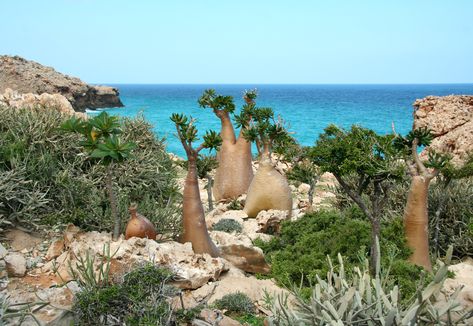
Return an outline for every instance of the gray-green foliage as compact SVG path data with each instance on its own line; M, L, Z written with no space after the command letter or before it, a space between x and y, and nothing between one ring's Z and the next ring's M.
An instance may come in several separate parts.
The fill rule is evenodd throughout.
M241 292L237 292L233 293L227 294L222 297L214 302L215 307L221 310L226 310L230 314L236 314L255 313L255 307L251 299L245 294Z
M229 233L234 232L241 232L242 228L241 224L237 221L233 219L221 219L221 220L214 224L212 228L213 231L221 231Z
M10 223L31 227L43 224L72 223L85 229L102 230L110 230L113 223L104 184L105 166L93 164L83 153L78 143L80 139L79 135L60 132L57 128L68 118L52 110L14 110L0 106L0 226ZM122 119L123 141L133 141L138 147L133 156L126 163L116 167L114 182L121 216L128 216L127 208L130 202L137 201L141 213L157 224L159 233L168 233L172 236L179 232L180 220L175 201L179 197L176 181L176 173L171 160L165 151L164 141L156 138L152 130L152 126L141 117L133 119Z
M82 287L82 291L76 294L72 310L75 315L75 325L171 325L172 311L168 299L175 294L175 290L167 284L171 278L171 272L151 264L147 264L133 270L123 277L123 282L116 284L101 283L94 286Z
M452 180L448 186L444 188L441 184L434 183L429 194L429 217L430 241L433 250L441 254L445 253L449 245L453 245L455 255L460 257L469 256L473 256L473 177L464 179Z
M293 326L302 325L378 325L466 325L465 320L473 316L473 311L464 313L460 304L456 299L460 291L454 293L443 303L438 297L448 273L448 267L451 257L452 250L450 247L445 263L441 263L432 281L422 289L408 302L403 304L399 299L400 295L398 286L390 286L381 272L378 258L375 276L371 276L369 270L367 261L363 269L355 268L352 275L346 275L342 258L339 254L339 268L337 273L329 258L330 271L325 279L318 277L309 300L305 300L296 288L293 293L296 301L294 307L290 309L287 305L288 296L282 295L272 302L272 307L273 316L269 318L270 325L289 325Z

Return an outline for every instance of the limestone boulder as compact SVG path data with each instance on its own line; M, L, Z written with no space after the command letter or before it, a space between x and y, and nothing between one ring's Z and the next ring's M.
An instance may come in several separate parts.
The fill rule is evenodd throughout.
M26 260L24 256L19 253L9 253L4 259L6 266L6 270L8 274L8 276L13 277L23 277L26 273Z
M460 95L440 96L429 96L425 98L416 100L413 105L414 107L414 129L426 127L430 129L434 135L434 139L429 147L439 152L450 153L453 157L453 164L461 165L467 159L469 154L473 152L473 96ZM423 153L424 158L427 153Z
M281 222L290 218L287 211L275 210L268 210L259 212L256 218L259 227L258 232L264 233L275 234L280 234L280 226Z
M260 248L253 246L251 239L245 235L239 235L218 231L212 231L210 235L212 239L219 247L223 258L227 260L236 267L246 272L266 274L270 272L270 265L266 262L263 251Z
M87 253L91 257L96 257L95 266L98 270L101 261L107 256L111 257L110 273L112 278L119 277L137 265L149 262L168 268L175 274L174 282L176 286L186 289L194 289L199 287L211 280L216 280L222 272L228 269L224 260L220 258L214 258L206 254L195 254L190 243L183 244L175 242L159 243L153 240L133 237L127 240L121 239L113 241L110 234L95 232L77 233L68 245L68 249L59 256L43 266L40 272L53 272L53 266L58 267L58 272L65 279L70 278L69 267L77 268L79 257L86 257Z

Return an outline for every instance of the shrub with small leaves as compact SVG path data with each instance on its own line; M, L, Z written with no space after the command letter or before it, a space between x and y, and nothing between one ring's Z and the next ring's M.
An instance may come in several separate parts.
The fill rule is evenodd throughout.
M255 307L251 299L245 294L241 292L234 292L236 293L226 294L222 298L215 301L214 304L215 307L221 310L226 310L228 314L233 315L238 315L250 313L254 313Z
M212 230L215 231L221 231L229 233L236 232L238 233L242 231L242 227L240 223L233 219L222 219L212 226Z

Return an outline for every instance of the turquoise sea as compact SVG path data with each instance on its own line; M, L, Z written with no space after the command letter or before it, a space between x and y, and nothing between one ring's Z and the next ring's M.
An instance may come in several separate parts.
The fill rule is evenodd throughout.
M312 145L326 126L332 123L344 127L358 124L372 129L379 133L390 133L392 121L398 133L407 133L412 126L412 103L417 99L430 95L473 94L473 84L383 85L137 85L119 84L114 86L119 89L124 108L106 109L109 113L124 116L134 116L141 112L154 125L154 129L159 137L166 137L169 151L181 156L185 155L175 135L174 126L169 118L173 112L184 113L197 119L197 126L202 134L208 129L219 130L219 121L209 109L203 109L198 106L197 100L205 89L214 88L220 94L233 96L238 109L243 105L242 95L244 90L257 88L259 95L256 103L260 106L272 107L276 114L280 114L301 144Z

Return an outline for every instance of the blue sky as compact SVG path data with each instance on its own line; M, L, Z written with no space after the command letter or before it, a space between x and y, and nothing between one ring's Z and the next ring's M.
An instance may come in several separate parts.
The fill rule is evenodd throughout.
M166 1L152 0L2 0L0 7L0 54L21 55L92 83L374 83L473 83L473 0L462 0L334 1L276 1L171 0Z

